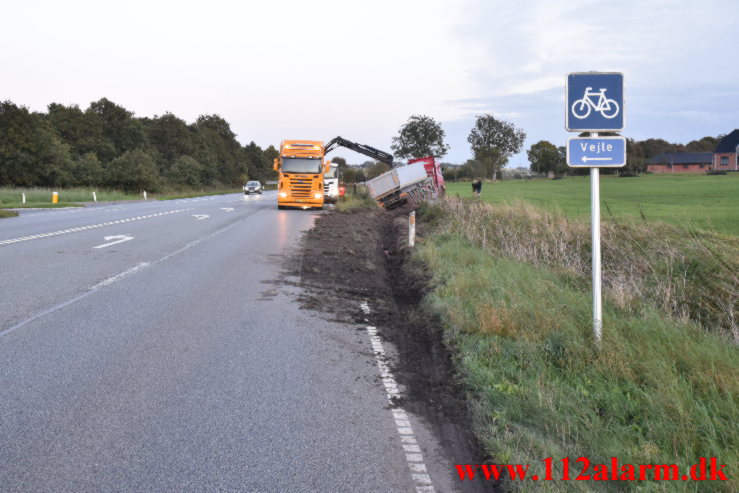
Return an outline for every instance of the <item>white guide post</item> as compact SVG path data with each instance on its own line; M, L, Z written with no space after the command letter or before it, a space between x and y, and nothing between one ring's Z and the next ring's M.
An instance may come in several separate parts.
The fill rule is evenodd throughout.
M409 232L408 243L409 247L414 247L415 241L415 211L412 211L409 216Z
M94 202L97 202L96 193L94 190L92 193Z
M601 286L601 246L600 223L600 211L599 168L595 167L590 169L591 183L591 224L592 246L592 279L593 327L594 337L597 345L601 342L602 332L602 309ZM598 132L591 133L591 137L598 137Z

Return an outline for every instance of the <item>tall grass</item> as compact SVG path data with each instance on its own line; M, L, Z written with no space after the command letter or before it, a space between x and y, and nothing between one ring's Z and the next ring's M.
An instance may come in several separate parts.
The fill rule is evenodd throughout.
M637 315L647 304L682 322L693 321L706 330L730 334L739 343L737 324L739 303L739 239L705 231L683 229L659 222L623 223L613 220L605 220L601 228L603 285L606 298L621 309ZM576 287L587 290L590 283L591 261L591 235L589 221L571 218L562 213L543 210L524 202L513 206L493 205L477 201L449 200L426 214L437 214L437 232L458 235L492 254L551 270Z
M337 202L336 206L339 211L345 211L360 208L376 208L377 206L376 202L370 197L366 186L361 185L357 185L355 189L356 193L347 193L342 199Z
M495 463L530 463L529 475L543 475L542 459L587 457L594 463L609 464L612 456L622 464L679 464L681 475L701 457L717 457L721 464L728 464L729 481L708 483L673 481L660 482L588 481L514 481L507 487L520 491L739 491L737 407L739 385L736 347L721 334L707 333L694 323L671 318L644 298L646 286L659 284L655 270L670 265L678 271L683 264L684 247L698 240L687 237L681 245L652 254L626 252L619 261L613 247L646 241L641 231L608 230L610 283L618 292L607 297L604 306L605 327L600 351L593 346L588 285L580 280L589 247L581 227L558 216L528 209L503 211L455 203L444 209L426 210L425 218L435 217L438 233L426 237L413 257L433 272L435 288L426 299L427 306L443 318L447 343L453 348L460 377L468 389L476 433ZM611 271L637 261L626 276ZM678 276L687 285L693 282L693 269ZM638 296L626 292L626 286L638 290ZM664 264L656 262L661 254Z

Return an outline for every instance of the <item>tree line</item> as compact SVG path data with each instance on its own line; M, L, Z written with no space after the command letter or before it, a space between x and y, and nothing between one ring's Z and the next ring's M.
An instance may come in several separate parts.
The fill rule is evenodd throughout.
M170 112L160 116L138 118L133 112L103 97L84 110L75 105L49 104L47 113L32 112L9 101L0 102L0 186L25 187L54 187L93 186L131 191L241 186L248 178L264 181L275 177L271 162L279 153L273 146L263 149L252 142L244 147L238 142L227 121L217 114L199 116L195 122L189 124Z
M601 173L616 173L630 175L637 175L646 171L646 161L663 153L682 152L713 152L723 136L713 137L707 136L700 139L694 140L686 144L671 143L663 139L652 138L641 141L627 138L627 162L624 167L609 170L604 168ZM566 162L566 150L564 146L558 147L545 139L532 145L527 152L531 172L538 174L543 173L551 174L556 177L561 177L567 174L582 174L589 173L589 168L579 169L569 168ZM609 133L600 133L604 136L617 134ZM584 136L588 134L580 134Z
M473 157L460 166L441 162L447 179L487 179L496 180L512 155L522 152L526 133L512 123L498 118L490 113L476 116L475 123L468 136ZM438 121L426 115L412 115L393 138L391 148L399 159L409 159L432 156L440 160L447 154L449 147L444 141L445 133ZM646 160L666 152L712 152L723 136L714 137L708 136L682 144L671 143L663 139L652 138L644 140L627 139L627 164L623 169L603 169L602 172L636 175L646 171ZM546 140L541 140L526 150L532 174L550 174L555 177L561 177L567 174L587 174L589 169L571 169L566 163L566 151L564 146L557 146ZM371 179L388 170L389 166L383 163L365 163L363 169L349 168L341 157L332 159L342 167L345 182L357 182ZM617 135L612 133L600 133L604 136Z
M475 123L467 139L470 145L474 157L455 171L456 175L465 178L477 177L495 180L512 155L521 151L526 135L524 131L508 121L498 119L491 113L476 116ZM412 159L432 156L440 160L447 154L449 147L445 142L445 133L438 121L426 115L412 115L393 138L391 148L396 158L403 159ZM357 182L371 179L388 170L389 166L384 163L376 163L363 169L353 169L346 166L346 161L339 157L331 160L338 163L346 182Z

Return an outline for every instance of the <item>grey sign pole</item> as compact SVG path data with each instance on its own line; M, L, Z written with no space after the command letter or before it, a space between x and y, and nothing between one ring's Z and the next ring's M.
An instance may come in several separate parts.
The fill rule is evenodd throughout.
M593 166L590 170L591 184L591 226L592 248L592 297L593 331L596 344L600 344L602 336L602 309L601 286L602 282L601 267L600 203L599 168ZM592 132L590 137L598 137L598 132Z

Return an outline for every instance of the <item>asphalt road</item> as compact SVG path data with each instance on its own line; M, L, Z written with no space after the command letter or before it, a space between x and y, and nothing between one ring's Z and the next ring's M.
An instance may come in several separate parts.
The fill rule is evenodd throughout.
M330 322L315 313L299 309L297 280L285 275L284 264L299 248L301 233L310 227L317 213L297 210L277 211L274 191L258 196L231 195L161 202L154 201L60 210L29 211L16 218L0 219L0 271L3 275L0 302L0 491L205 491L306 492L417 491L367 337L357 328ZM451 470L444 458L434 457L436 447L422 423L414 423L437 491L451 490Z

